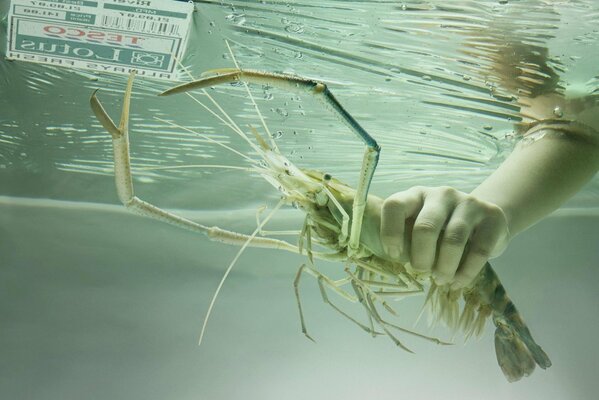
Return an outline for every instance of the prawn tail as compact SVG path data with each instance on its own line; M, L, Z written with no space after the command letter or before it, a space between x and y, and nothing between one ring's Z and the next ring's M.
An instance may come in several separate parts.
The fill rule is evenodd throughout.
M535 342L529 330L524 323L514 307L515 317L508 320L495 317L494 322L497 327L495 333L495 346L498 363L507 379L511 382L517 381L524 376L528 376L534 371L536 364L544 369L548 368L552 365L550 359L540 346Z
M507 295L503 286L491 267L487 262L475 286L476 291L480 294L482 304L488 304L493 316L493 321L496 327L495 334L495 348L498 363L508 381L512 382L520 380L524 376L529 376L534 370L537 365L544 369L551 367L550 359L540 346L535 342L528 328L514 304Z

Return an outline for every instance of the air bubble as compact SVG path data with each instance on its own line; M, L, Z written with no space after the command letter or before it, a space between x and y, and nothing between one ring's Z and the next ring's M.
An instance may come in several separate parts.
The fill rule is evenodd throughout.
M286 109L282 108L277 108L275 112L284 117L287 117L289 113L288 112Z
M553 110L553 114L558 118L564 117L563 116L563 112L561 107L560 106L556 106Z
M225 19L232 22L236 25L239 26L243 25L246 21L245 14L239 13L233 13L226 16Z
M286 32L291 33L300 34L304 32L304 27L302 24L296 23L290 23L288 24L287 24L285 28L284 28Z

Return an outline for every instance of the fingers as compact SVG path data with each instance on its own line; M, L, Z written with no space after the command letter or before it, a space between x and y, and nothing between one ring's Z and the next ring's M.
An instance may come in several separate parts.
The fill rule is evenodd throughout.
M440 240L439 253L433 277L437 284L442 285L452 281L463 257L465 249L475 224L479 217L475 211L461 203L457 207L448 223L444 233Z
M434 188L414 187L406 191L397 193L384 200L381 215L381 229L380 233L382 246L389 257L396 260L401 256L411 255L411 264L420 271L426 271L431 269L436 258L436 244L440 234L452 212L458 198L458 193L455 189L447 187Z
M413 268L419 271L430 271L434 266L437 256L437 245L441 234L451 216L457 200L457 191L450 188L437 188L437 190L431 190L423 196L425 200L420 212L416 218L412 232L411 249L411 263Z
M497 207L485 207L483 219L478 223L475 231L473 232L462 258L458 269L453 279L452 289L458 289L469 285L476 277L487 261L493 254L498 244L506 239L507 232L507 223L504 213Z
M392 195L384 202L381 214L381 242L385 251L390 258L396 260L408 254L413 268L420 272L431 272L433 278L438 285L451 283L455 289L469 285L478 274L493 253L503 249L509 237L506 218L503 212L499 207L448 187L431 188L415 187L409 190Z
M391 259L399 260L401 254L405 253L407 239L405 234L406 228L406 220L414 215L417 215L421 209L423 204L423 191L417 186L406 191L397 193L391 196L384 201L381 212L381 229L380 233L381 241L384 250Z

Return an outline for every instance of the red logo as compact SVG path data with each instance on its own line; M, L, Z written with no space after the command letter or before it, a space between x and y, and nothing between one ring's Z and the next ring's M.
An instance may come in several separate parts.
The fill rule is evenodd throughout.
M119 45L131 47L139 47L143 38L138 36L114 33L97 30L88 30L80 28L70 27L63 27L55 25L48 25L43 28L44 33L48 36L79 41L93 42L98 43L108 43L112 45Z

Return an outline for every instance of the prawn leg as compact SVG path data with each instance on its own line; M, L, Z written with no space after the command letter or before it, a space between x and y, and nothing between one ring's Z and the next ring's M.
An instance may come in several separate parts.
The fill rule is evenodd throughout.
M329 299L324 286L325 283L331 285L327 282L328 281L319 276L318 281L319 287L321 292L321 296L324 302L331 306L335 310L352 322L357 325L363 330L372 335L373 337L377 335L381 335L383 333L375 331L373 327L369 327L361 323L341 309L333 303ZM337 288L337 285L333 286Z
M380 294L373 292L367 284L358 276L346 269L346 271L351 279L352 286L361 303L362 303L367 312L391 339L395 344L408 352L414 353L408 348L389 331L388 327L432 342L437 344L446 345L451 344L433 337L427 336L389 322L383 319L376 308L375 301L381 302L389 312L394 313L380 298ZM362 271L361 269L358 274L361 275Z
M354 280L352 279L351 283L360 303L362 304L365 309L370 321L374 320L382 329L387 335L395 344L403 349L408 352L414 353L408 348L388 330L384 323L380 318L377 311L373 308L374 305L368 295L363 292L363 288Z
M310 340L315 341L307 332L299 292L299 284L302 273L305 271L317 279L323 301L344 316L374 336L377 332L367 327L359 322L332 303L329 299L325 289L325 285L335 291L341 296L352 302L358 300L340 288L342 286L350 282L345 279L337 281L333 281L329 278L314 268L313 260L311 230L309 218L307 215L306 217L300 238L299 248L301 253L303 247L304 237L306 240L306 249L311 267L303 263L299 268L293 283L297 303L300 316L302 331Z
M302 264L298 270L295 278L293 284L300 317L301 329L303 334L309 339L314 342L316 341L308 334L307 329L305 323L304 315L299 293L299 285L302 273L303 273L305 268L306 268L306 264Z
M323 301L330 306L336 311L368 333L372 334L373 336L382 334L374 330L358 321L337 306L330 300L326 291L326 287L328 287L343 297L351 301L356 302L355 298L341 289L340 286L347 284L348 280L333 281L329 278L315 269L306 264L302 264L299 269L294 280L294 289L300 317L302 332L307 338L313 341L315 340L307 333L304 316L299 293L299 284L301 276L304 272L309 274L316 278L317 280Z

